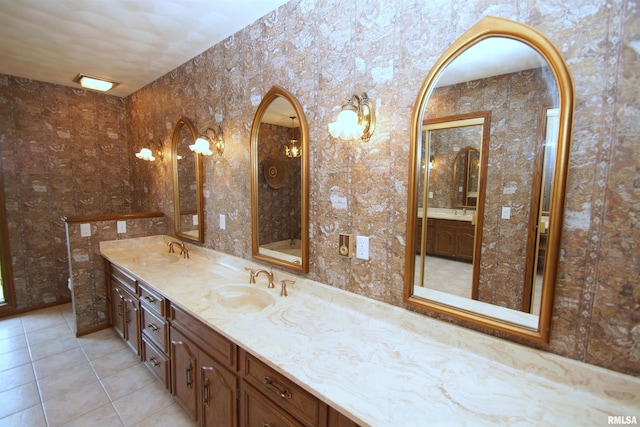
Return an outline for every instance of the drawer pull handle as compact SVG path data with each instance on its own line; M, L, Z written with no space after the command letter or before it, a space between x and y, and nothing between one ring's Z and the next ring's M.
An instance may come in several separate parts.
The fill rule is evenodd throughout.
M157 332L159 329L158 327L151 323L150 322L147 326L147 328L153 329L152 330L153 332Z
M263 422L263 427L271 427L270 424L269 424L265 422L264 424Z
M263 383L266 385L270 386L276 390L280 396L282 398L291 399L292 397L291 393L285 388L281 388L276 385L273 381L270 376L266 375L265 375L263 379Z
M210 394L209 387L210 389L209 383L209 379L207 378L205 378L204 385L203 384L204 390L204 404L208 406L210 405Z
M152 297L148 295L145 295L144 298L151 303L155 303L155 299Z
M160 363L153 357L152 357L149 359L149 363L155 367L157 367Z
M188 367L186 369L186 386L192 389L193 389L193 382L192 375L193 367L191 363L190 363Z

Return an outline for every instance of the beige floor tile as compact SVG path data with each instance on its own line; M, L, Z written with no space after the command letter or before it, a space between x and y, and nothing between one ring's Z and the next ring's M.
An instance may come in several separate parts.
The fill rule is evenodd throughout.
M0 371L11 369L24 364L30 363L31 361L29 352L27 348L24 348L16 350L3 354L0 358Z
M46 427L46 423L41 405L39 402L38 404L4 418L0 418L0 427Z
M156 379L146 367L141 363L137 363L123 370L102 379L101 381L111 400L113 401L134 391L156 380Z
M28 363L13 368L2 371L0 371L0 392L1 392L35 381L33 370L32 364Z
M46 401L71 391L76 388L97 381L97 377L94 372L89 363L84 363L79 365L64 369L50 376L48 376L38 381L38 385L41 395L42 400Z
M129 367L141 362L138 356L134 354L132 350L127 347L125 347L108 355L90 361L99 378L102 379L121 371L121 370Z
M53 307L35 311L27 314L22 317L25 332L28 332L50 327L57 325L64 324L66 325L66 321L59 308Z
M85 427L89 426L104 427L122 427L123 424L111 403L109 403L64 424L61 426L68 427ZM174 424L174 427L178 427L178 424Z
M114 352L126 348L126 345L122 339L117 335L113 329L107 329L79 338L78 340L89 360L97 359L113 353Z
M183 427L196 426L196 423L193 422L187 414L178 404L174 402L169 406L165 407L137 423L132 425L132 427L176 427L178 426Z
M27 347L27 342L26 338L24 334L20 334L15 336L6 338L4 339L0 339L0 356L4 354L15 350L22 349Z
M35 361L75 348L79 347L77 340L74 336L68 334L67 336L55 337L38 345L30 345L31 359Z
M174 403L172 396L171 396L158 381L147 384L146 386L116 400L113 403L121 418L127 426L133 425L144 420Z
M0 319L0 339L2 340L24 334L23 322L21 317L15 317L11 318L5 319Z
M35 374L37 379L40 380L48 376L53 375L62 370L75 366L88 363L84 354L79 347L76 347L71 349L33 362Z
M46 344L53 339L59 338L70 337L75 337L70 327L65 323L64 324L60 323L46 328L40 329L33 331L28 331L26 334L29 345L36 346L42 344Z
M40 404L40 399L35 381L25 384L0 393L0 419L24 410L32 406Z
M98 381L97 381L78 387L68 392L46 401L43 404L47 421L49 427L56 427L75 419L109 403L109 399Z

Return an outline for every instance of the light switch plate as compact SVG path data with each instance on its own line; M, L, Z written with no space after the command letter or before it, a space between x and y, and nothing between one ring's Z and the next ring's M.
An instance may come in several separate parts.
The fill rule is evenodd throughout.
M117 221L117 233L121 233L119 234L125 233L127 232L126 221Z
M224 230L226 227L226 218L224 214L220 214L219 217L219 225L220 229Z
M510 219L510 207L503 206L502 209L502 219Z
M85 224L80 224L80 236L83 237L90 237L91 235L91 225L88 223L83 223Z
M192 225L197 226L198 224L198 215L193 215L192 218Z

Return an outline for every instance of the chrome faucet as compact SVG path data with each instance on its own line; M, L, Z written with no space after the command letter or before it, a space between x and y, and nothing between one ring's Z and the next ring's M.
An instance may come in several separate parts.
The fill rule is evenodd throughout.
M174 246L172 245L177 244L180 248L180 255L184 255L182 256L187 259L190 258L189 255L189 250L183 242L173 241L167 244L169 248L169 253L174 253Z
M274 282L274 275L272 269L269 271L262 269L258 270L254 270L250 268L245 267L245 270L250 271L250 278L249 282L250 284L254 284L256 283L256 279L260 274L264 273L268 280L268 288L273 288L275 287Z

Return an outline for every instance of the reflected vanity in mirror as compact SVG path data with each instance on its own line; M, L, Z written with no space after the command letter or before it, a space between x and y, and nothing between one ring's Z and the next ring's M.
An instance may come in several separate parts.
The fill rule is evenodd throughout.
M258 107L251 130L251 148L252 254L254 258L299 271L308 273L308 130L305 116L300 104L288 91L275 85L265 96Z
M562 224L573 111L573 85L567 66L556 48L540 33L528 26L504 19L487 17L459 38L436 63L424 82L415 104L412 122L409 187L405 300L410 304L536 341L548 342Z
M172 155L174 202L174 219L176 236L184 239L204 243L202 207L203 200L201 155L190 150L189 146L193 144L198 136L192 122L181 116L174 127L172 139Z

